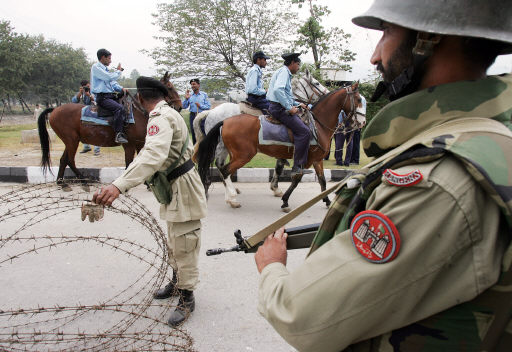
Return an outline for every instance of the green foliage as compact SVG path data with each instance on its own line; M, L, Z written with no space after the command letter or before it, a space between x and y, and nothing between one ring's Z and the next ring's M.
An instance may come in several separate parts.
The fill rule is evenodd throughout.
M43 36L29 36L16 33L8 21L0 21L0 63L0 99L21 99L32 96L32 100L44 102L45 104L67 102L78 90L80 81L89 78L91 65L83 48L75 49L68 44L63 44L50 40L45 40Z
M356 54L348 49L348 39L352 36L348 33L345 33L341 28L335 27L327 30L321 25L322 19L331 13L327 6L321 6L313 4L313 0L291 0L292 4L296 4L301 8L306 1L309 5L310 16L302 26L298 30L299 37L295 42L295 46L300 49L302 53L307 53L310 49L314 59L314 63L317 69L324 68L335 68L347 71L351 70L350 62L354 60Z
M295 21L295 14L288 9L281 6L279 0L197 0L179 1L176 0L158 4L158 10L154 21L164 35L157 37L163 45L148 52L162 71L168 70L173 77L208 77L223 80L231 87L240 88L244 86L246 73L252 65L252 54L258 50L264 50L270 57L275 58L278 51L280 53L294 31Z

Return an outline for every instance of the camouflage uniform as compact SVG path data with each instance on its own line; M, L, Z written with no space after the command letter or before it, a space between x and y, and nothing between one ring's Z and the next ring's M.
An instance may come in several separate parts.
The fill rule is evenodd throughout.
M193 290L198 282L198 257L200 248L201 218L206 217L206 199L202 183L196 170L192 169L171 182L172 199L170 204L160 205L160 217L166 220L168 229L169 263L177 273L178 279L177 287L181 289ZM122 175L112 183L123 193L148 179L157 171L166 170L180 155L182 147L186 140L188 129L181 115L161 100L150 113L149 118L145 145L139 154ZM190 141L188 147L178 167L191 157L194 150Z
M512 142L511 124L512 108L512 75L470 81L461 81L419 91L387 105L368 125L363 137L363 145L367 155L380 158L343 183L318 232L306 261L291 273L280 263L269 264L262 271L259 293L259 311L291 345L302 351L420 351L477 350L496 312L503 308L493 304L503 290L496 284L500 278L500 269L508 270L512 261L512 248L510 244L512 200ZM391 219L400 233L402 243L400 252L394 260L383 264L371 263L358 253L351 240L350 223L356 214L365 210L379 211ZM382 174L387 168L401 175L417 170L424 176L421 182L407 187L400 187L389 182ZM499 347L504 351L512 342L507 335ZM501 278L500 285L511 284ZM512 332L512 324L508 324L508 332Z

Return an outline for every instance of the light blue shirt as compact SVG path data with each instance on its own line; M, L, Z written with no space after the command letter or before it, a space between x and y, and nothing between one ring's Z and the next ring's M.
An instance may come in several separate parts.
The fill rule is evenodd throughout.
M119 79L122 73L122 72L118 70L114 70L113 72L109 72L108 67L104 65L100 62L96 62L91 68L91 92L95 94L100 93L111 93L118 92L122 91L122 87L117 83L117 79Z
M343 122L346 117L346 115L344 111L344 110L341 110L341 111L338 117L338 124L344 123Z
M255 63L249 71L246 77L246 93L261 96L265 95L267 93L263 87L262 76L262 71L260 66Z
M79 100L76 96L76 95L72 97L71 102L74 103L78 103L83 102L84 105L91 105L92 102L90 97L84 94L83 93L81 97Z
M300 105L294 99L291 86L291 79L292 75L290 71L287 66L283 66L274 73L271 79L267 95L267 99L270 101L279 103L288 111L294 106Z
M182 103L184 109L190 108L189 109L189 111L199 113L205 110L209 110L211 107L210 100L209 102L208 95L204 92L200 91L196 94L192 93L189 99L184 99ZM194 103L198 103L200 104L199 111L198 110L197 105Z

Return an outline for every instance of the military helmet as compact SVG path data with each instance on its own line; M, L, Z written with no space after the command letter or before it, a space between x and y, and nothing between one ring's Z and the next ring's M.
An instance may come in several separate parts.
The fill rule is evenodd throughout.
M483 38L507 43L499 54L507 54L512 53L512 1L494 0L474 0L470 1L460 0L427 1L423 0L375 0L372 6L363 14L352 19L352 23L365 28L382 30L382 23L387 22L417 31L449 35Z

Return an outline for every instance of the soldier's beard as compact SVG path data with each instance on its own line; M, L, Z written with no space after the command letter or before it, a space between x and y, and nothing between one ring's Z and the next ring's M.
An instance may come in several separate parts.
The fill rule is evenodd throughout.
M377 70L381 72L383 80L387 83L390 83L401 74L404 70L413 65L413 55L412 51L415 45L416 41L416 32L411 32L407 37L395 51L391 56L387 63L385 68L381 61L377 65Z

